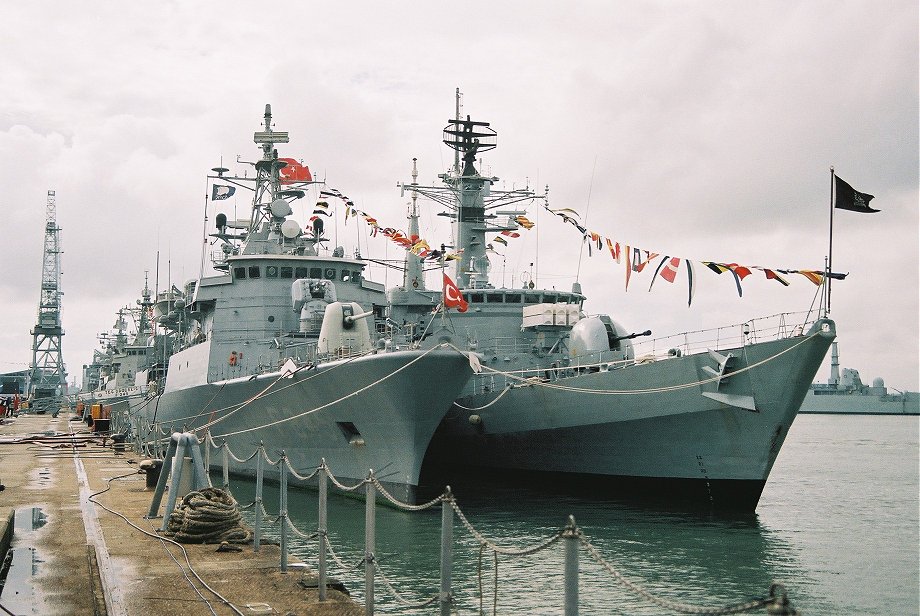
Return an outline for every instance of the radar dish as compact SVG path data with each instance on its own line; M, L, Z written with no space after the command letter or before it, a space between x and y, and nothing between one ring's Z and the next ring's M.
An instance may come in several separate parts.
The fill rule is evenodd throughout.
M289 219L284 221L281 225L281 232L284 237L289 239L293 239L300 235L301 229L298 223L295 220Z
M292 210L288 203L283 199L275 199L269 206L272 215L279 218L283 218L291 214Z

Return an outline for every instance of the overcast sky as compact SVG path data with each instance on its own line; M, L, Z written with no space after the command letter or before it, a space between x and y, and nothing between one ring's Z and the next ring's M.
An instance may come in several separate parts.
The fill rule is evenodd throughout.
M720 2L391 2L314 3L172 2L7 2L0 26L0 264L0 373L28 367L38 303L47 189L55 189L62 241L64 357L71 380L79 379L101 332L111 329L118 307L135 302L148 270L153 288L158 251L160 288L198 276L208 168L258 158L251 134L259 129L265 103L272 103L277 129L291 132L280 154L297 158L386 226L404 227L406 197L400 197L396 181L410 181L411 158L417 157L421 182L431 182L452 163L452 153L441 144L441 130L454 112L454 90L463 91L463 113L493 124L500 147L484 155L484 171L500 177L503 186L549 187L550 204L579 211L590 229L606 237L673 256L781 268L822 269L827 252L831 167L857 190L874 194L878 214L835 212L833 269L850 275L833 286L832 317L837 321L842 365L859 369L865 382L881 375L893 387L918 390L918 10L916 1ZM655 336L810 308L817 287L794 275L786 288L757 274L745 279L742 299L730 279L699 269L695 302L688 309L683 275L648 291L649 275L635 279L624 292L624 270L603 253L579 258L580 238L573 227L532 210L537 227L511 243L504 260L493 256L493 281L517 285L532 261L540 285L569 289L578 272L591 313L609 313L631 331L653 330ZM421 233L434 245L448 240L449 227L427 204ZM395 245L361 232L362 252L380 258L396 256ZM336 241L352 251L359 233L338 209ZM224 212L245 215L250 205L243 195L220 203ZM371 276L392 285L397 277L377 270Z

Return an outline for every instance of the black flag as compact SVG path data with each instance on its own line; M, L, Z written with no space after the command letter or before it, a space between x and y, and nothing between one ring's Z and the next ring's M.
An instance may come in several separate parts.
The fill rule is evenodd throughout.
M835 208L848 210L857 212L870 213L881 211L867 206L874 196L856 191L846 182L839 177L835 175L835 185L836 189Z

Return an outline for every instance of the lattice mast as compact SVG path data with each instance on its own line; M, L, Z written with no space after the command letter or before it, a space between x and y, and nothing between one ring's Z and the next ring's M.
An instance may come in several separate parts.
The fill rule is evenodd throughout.
M64 334L61 321L60 254L60 229L56 222L56 210L55 191L49 190L47 194L43 260L40 297L37 324L32 330L33 342L32 348L33 354L28 395L34 399L54 397L66 394L66 372L62 357L61 342Z

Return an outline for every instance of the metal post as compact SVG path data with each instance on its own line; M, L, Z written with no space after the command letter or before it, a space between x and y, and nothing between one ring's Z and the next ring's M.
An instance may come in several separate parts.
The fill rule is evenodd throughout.
M222 456L223 478L223 488L225 491L229 491L229 446L224 439L222 446Z
M318 568L318 581L319 601L326 601L326 547L327 525L327 468L324 458L319 469L318 486L318 498L319 502L318 519L318 533L319 545Z
M373 476L373 470L369 470L366 482L366 519L365 548L365 584L366 588L365 611L365 616L373 616L374 610L374 574L375 530L375 504L376 500L375 487L372 480Z
M205 469L208 474L209 482L210 484L210 473L211 447L213 442L211 437L210 432L206 432L204 440L204 463Z
M453 506L453 497L450 486L447 485L442 503L441 551L441 559L440 570L441 574L440 607L441 616L450 616L452 599L451 589L452 577Z
M188 438L186 434L174 433L171 440L170 449L174 440L177 444L169 473L171 477L170 486L167 496L167 500L164 511L163 520L160 530L164 531L168 528L169 518L174 510L180 486L184 463L188 447ZM161 479L166 466L165 462L161 471Z
M167 483L169 474L168 470L170 466L178 445L179 435L175 434L170 441L161 469L161 471L148 514L147 518L155 518L157 514Z
M263 481L264 447L260 440L259 449L257 454L256 467L255 507L255 517L253 541L254 552L259 552L261 534Z
M281 526L280 526L281 572L286 573L288 568L287 539L287 458L283 449L281 455L279 462L280 480L280 511L279 515Z
M568 524L563 534L565 549L565 576L564 616L578 616L578 583L579 567L578 562L579 532L575 523L574 517L570 515Z

